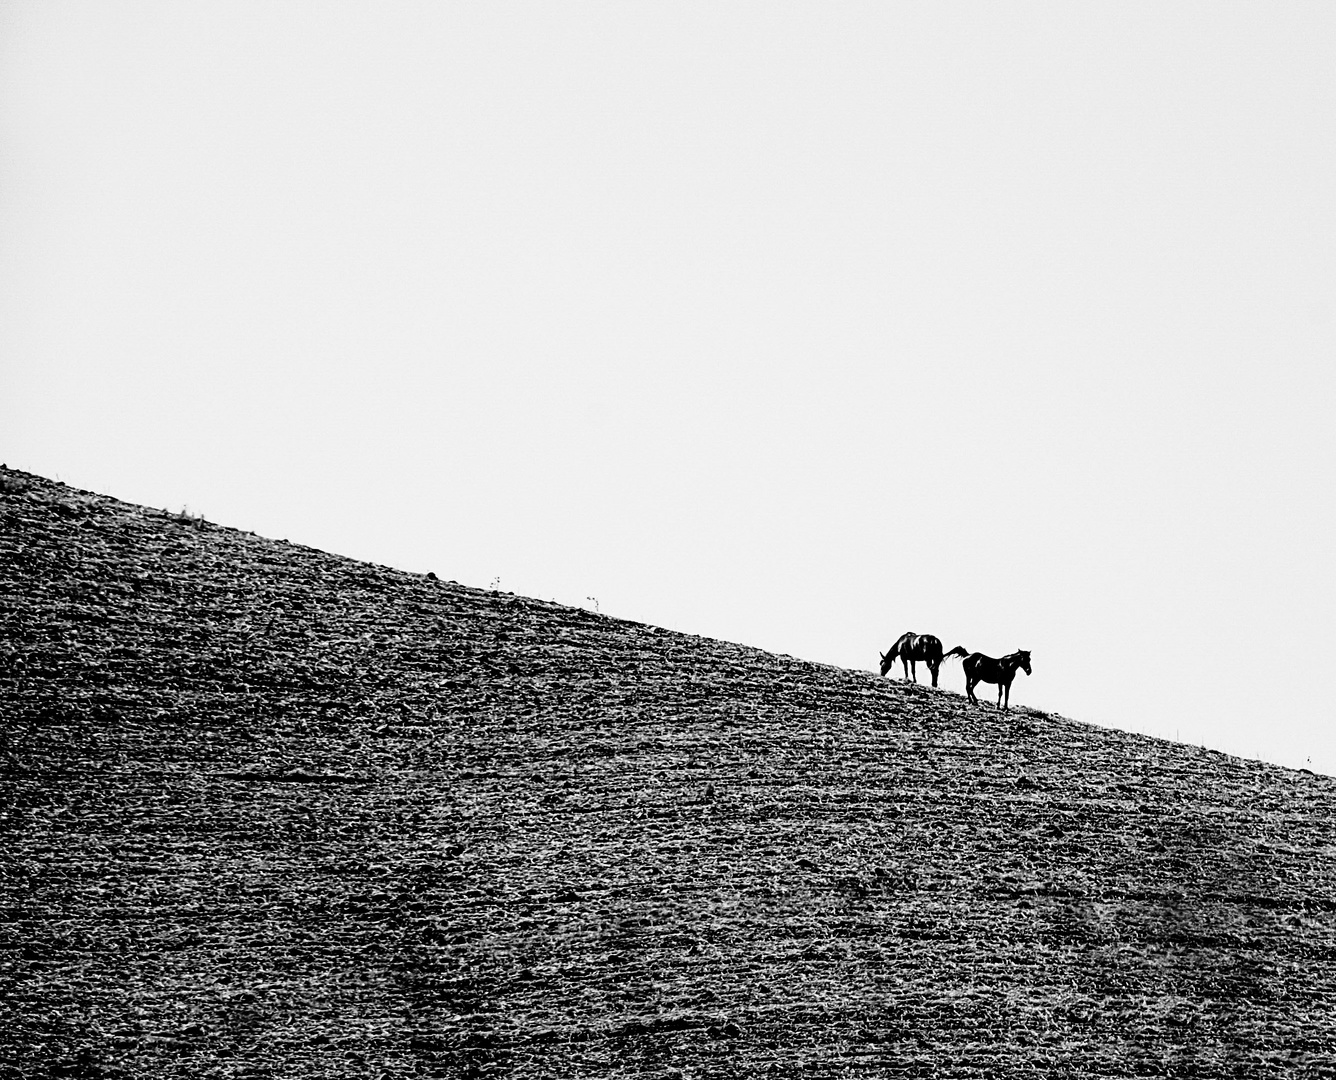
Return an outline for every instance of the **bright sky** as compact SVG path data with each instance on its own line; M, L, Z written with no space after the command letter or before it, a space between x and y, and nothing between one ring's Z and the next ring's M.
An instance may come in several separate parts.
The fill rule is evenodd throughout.
M1336 508L1336 6L1328 3L501 3L61 3L0 1L0 461L75 485L393 566L572 604L844 666L866 668L906 629L995 655L1030 648L1035 674L1018 676L1012 699L1077 718L1336 774ZM963 691L958 664L942 684Z

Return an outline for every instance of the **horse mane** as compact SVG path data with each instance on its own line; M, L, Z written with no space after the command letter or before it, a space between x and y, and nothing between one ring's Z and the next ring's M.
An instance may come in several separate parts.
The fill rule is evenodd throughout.
M899 655L901 651L911 648L917 635L912 632L906 632L893 644L887 654L888 660L893 660Z
M886 675L896 659L903 651L907 653L912 646L915 636L914 632L907 632L894 642L887 653L881 657L881 675Z

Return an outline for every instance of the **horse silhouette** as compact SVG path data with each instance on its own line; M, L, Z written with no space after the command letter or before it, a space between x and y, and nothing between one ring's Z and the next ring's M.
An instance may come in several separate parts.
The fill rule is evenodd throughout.
M943 661L943 646L940 639L930 634L918 635L908 631L895 642L887 653L881 655L881 675L885 676L891 668L897 657L902 661L906 678L912 678L917 683L916 662L921 661L927 665L931 674L932 686L937 688L940 665Z
M979 704L973 688L980 682L998 684L998 708L1009 707L1009 691L1017 669L1023 669L1028 676L1031 672L1030 651L1018 651L998 659L979 653L968 653L964 647L958 646L944 655L943 660L956 656L964 657L962 665L966 678L966 692L969 700ZM1006 701L1003 706L1004 692Z

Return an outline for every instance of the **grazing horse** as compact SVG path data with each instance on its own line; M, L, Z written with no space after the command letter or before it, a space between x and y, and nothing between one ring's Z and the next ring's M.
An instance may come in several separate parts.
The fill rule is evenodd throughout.
M958 656L964 657L962 666L966 677L966 690L968 698L978 704L973 688L980 682L998 684L998 707L1003 708L1004 692L1006 700L1005 707L1009 708L1009 690L1018 668L1024 670L1027 675L1031 675L1030 651L1021 651L996 659L977 652L970 654L962 647L958 646L947 653L943 659Z
M929 634L919 635L909 632L903 635L894 643L886 654L881 655L881 675L885 676L898 656L904 667L905 677L917 682L916 669L916 661L922 661L929 667L933 687L937 687L940 666L943 661L943 645L939 638Z

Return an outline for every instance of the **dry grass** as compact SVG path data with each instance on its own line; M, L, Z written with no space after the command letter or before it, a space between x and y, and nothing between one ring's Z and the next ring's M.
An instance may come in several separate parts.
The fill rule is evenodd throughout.
M955 695L369 565L80 492L12 471L0 474L0 813L0 1076L249 1077L552 1076L1283 1076L1336 1074L1336 781L1020 710L1004 715Z

